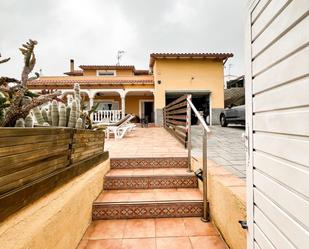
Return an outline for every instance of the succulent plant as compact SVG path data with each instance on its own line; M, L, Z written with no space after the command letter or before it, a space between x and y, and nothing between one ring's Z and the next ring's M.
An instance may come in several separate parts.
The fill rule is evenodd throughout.
M66 125L68 128L69 119L71 110L71 106L67 106L66 109Z
M62 103L60 104L59 113L59 126L64 127L66 127L66 122L67 124L66 117L66 106Z
M47 112L45 108L42 108L41 113L45 123L46 121L48 124L48 116Z
M59 112L58 103L55 99L54 101L53 99L51 109L51 114L52 126L58 126L59 124Z
M33 118L31 114L28 114L24 121L25 125L25 127L33 127L34 126L34 122Z
M69 118L68 127L75 128L77 119L77 104L76 100L73 100L71 109Z
M47 114L48 118L48 122L51 126L52 125L52 121L51 108L51 104L49 104L49 108Z
M45 127L47 127L51 125L47 122L44 122L43 125Z
M25 122L23 118L21 118L17 120L15 124L15 127L25 127Z
M42 114L41 109L40 111L39 107L36 107L32 109L37 122L39 125L42 125L45 121Z
M76 122L76 127L75 128L79 129L83 129L84 127L83 126L83 122L82 118L78 118Z

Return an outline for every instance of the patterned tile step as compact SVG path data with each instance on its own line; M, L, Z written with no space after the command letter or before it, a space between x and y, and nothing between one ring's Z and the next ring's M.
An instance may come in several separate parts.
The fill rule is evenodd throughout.
M144 175L136 176L105 176L104 185L104 190L109 190L132 189L144 189L167 188L194 188L198 186L198 181L194 174L181 174L177 175L148 175L142 176Z
M124 169L143 168L187 168L188 166L188 161L187 157L144 157L146 158L140 157L136 157L132 158L112 158L110 159L111 165L111 169Z
M188 172L186 168L148 168L146 169L112 169L105 175L108 176L122 176L120 177L127 176L150 176L169 175L186 175L190 176L195 174L192 172Z
M203 201L164 201L162 202L153 202L111 203L94 203L93 205L92 220L122 219L131 219L156 218L164 218L187 217L195 217L202 216L203 208Z

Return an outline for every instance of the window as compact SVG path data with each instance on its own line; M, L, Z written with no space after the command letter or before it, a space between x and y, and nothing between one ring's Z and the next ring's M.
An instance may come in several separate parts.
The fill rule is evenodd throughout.
M116 75L116 71L114 70L97 70L97 76L114 76Z

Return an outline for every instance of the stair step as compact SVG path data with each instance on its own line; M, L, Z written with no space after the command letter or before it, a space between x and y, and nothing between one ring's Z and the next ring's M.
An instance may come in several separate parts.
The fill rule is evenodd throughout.
M195 188L189 189L158 189L144 190L140 189L136 190L118 190L102 192L93 205L93 220L104 219L116 219L139 218L153 218L176 217L196 217L202 215L203 207L202 195L199 190Z
M187 168L188 166L188 158L186 157L138 157L136 158L112 158L110 159L111 165L111 169L123 169L142 168Z
M161 169L155 168L153 169L113 169L109 171L104 180L104 190L136 189L148 189L171 188L193 188L198 186L198 181L193 172L188 172L183 168L167 168Z

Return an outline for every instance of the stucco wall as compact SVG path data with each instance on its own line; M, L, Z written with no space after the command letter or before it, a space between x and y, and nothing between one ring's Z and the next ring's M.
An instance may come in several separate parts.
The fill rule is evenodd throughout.
M245 195L246 189L244 181L233 175L222 167L209 160L208 161L208 198L210 209L210 214L212 222L214 223L231 249L246 249L246 231L242 229L238 221L241 220L246 220L246 199ZM202 168L202 158L192 158L192 167L194 171L199 168ZM203 187L202 181L199 180L199 188L202 192Z
M0 244L1 249L66 249L75 249L91 221L92 203L102 190L103 184L103 178L110 166L109 159L82 175L75 178L63 186L41 198L32 204L11 216L0 225Z
M190 90L192 91L197 90L210 91L212 95L212 108L224 108L224 69L222 61L218 61L207 59L159 59L155 62L153 70L155 86L155 109L162 109L165 105L165 91L171 91ZM160 79L161 84L157 84Z
M126 111L126 114L130 114L129 113L139 117L139 107L140 109L139 102L141 100L152 100L154 99L153 96L126 96L125 102L126 101L125 107Z

